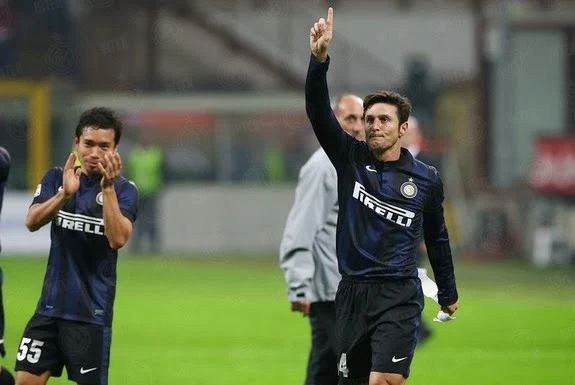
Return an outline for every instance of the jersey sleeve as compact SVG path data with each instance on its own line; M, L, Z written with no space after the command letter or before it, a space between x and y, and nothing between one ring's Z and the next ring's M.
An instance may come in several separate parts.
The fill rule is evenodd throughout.
M444 198L443 185L438 173L436 173L432 192L429 197L424 213L423 226L424 238L430 263L439 289L438 296L440 305L447 306L455 303L458 299L458 294L456 286L454 268L448 233L444 218L443 209L443 202Z
M342 129L330 105L330 100L327 83L327 72L329 67L330 59L322 63L317 60L311 53L305 85L305 94L306 112L315 134L320 144L337 170L341 169L348 163L350 150L356 140Z
M135 183L126 180L122 185L118 198L119 207L122 214L132 222L136 220L138 214L139 196L138 190Z
M38 184L34 193L32 204L42 203L52 198L58 192L58 188L62 185L62 178L63 172L61 168L53 168L46 173L39 184Z

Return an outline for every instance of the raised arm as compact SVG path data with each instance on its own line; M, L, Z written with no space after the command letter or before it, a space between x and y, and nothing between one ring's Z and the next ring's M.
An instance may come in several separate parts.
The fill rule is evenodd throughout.
M424 238L430 263L432 267L438 288L438 299L443 311L449 314L453 314L458 307L458 294L456 286L453 262L452 257L447 229L445 223L442 204L444 199L442 182L437 174L437 181L435 187L428 200L424 214L423 226Z
M333 28L333 9L329 7L327 21L323 18L319 19L310 30L310 41L311 55L306 80L305 89L306 111L317 138L335 167L338 168L346 161L349 147L354 139L343 131L331 108L326 76L329 65L328 48L332 40Z

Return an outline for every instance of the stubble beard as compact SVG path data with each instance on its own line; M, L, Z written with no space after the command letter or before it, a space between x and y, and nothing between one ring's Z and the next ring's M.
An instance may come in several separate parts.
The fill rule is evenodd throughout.
M379 158L389 150L394 147L394 146L397 142L397 141L389 145L383 144L373 144L369 142L368 143L368 147L374 156L374 157Z

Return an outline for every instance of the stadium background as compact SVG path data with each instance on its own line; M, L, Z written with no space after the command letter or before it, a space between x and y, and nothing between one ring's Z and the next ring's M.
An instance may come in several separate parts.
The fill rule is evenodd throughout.
M97 104L119 109L127 127L119 149L125 160L139 135L149 135L164 148L168 161L166 186L162 194L160 227L164 242L161 254L134 255L126 248L120 258L110 384L226 383L251 384L301 384L309 343L307 320L289 312L282 275L277 265L277 250L300 167L317 146L305 115L302 89L309 56L308 33L310 24L326 13L326 1L234 0L219 1L161 0L5 0L0 2L0 144L10 150L14 161L0 223L3 251L0 261L5 277L7 367L12 367L21 333L40 293L49 239L47 229L30 235L22 225L33 189L47 169L64 163L71 146L78 113ZM575 207L575 3L567 0L419 1L338 0L335 5L335 34L329 80L332 94L349 90L361 95L380 87L401 90L412 99L428 142L425 150L439 158L446 187L448 221L453 242L462 308L455 323L434 325L435 337L417 351L409 384L542 384L575 384L575 299ZM431 318L436 308L429 302L424 316Z

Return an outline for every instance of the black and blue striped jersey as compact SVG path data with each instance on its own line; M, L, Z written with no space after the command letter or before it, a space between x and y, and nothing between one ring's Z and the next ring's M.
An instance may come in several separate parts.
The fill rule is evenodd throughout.
M6 184L9 175L11 164L11 160L10 156L8 152L4 147L0 147L0 213L1 215ZM0 252L1 250L1 242L0 244ZM0 280L0 284L3 282Z
M10 156L8 152L4 147L0 147L0 218L2 210L4 194L7 180L9 175L11 164L11 160ZM2 293L1 289L3 282L3 271L0 266L0 350L4 351L3 343L5 327L5 320L3 302ZM0 243L0 253L1 251L1 241Z
M103 201L100 183L101 175L88 176L81 173L80 187L74 196L65 203L51 223L51 247L41 296L37 306L36 313L47 316L108 326L112 324L116 285L117 250L112 249L105 234L103 214ZM116 181L114 186L122 214L132 222L136 219L138 208L138 196L137 187L121 176ZM63 168L53 168L46 173L36 190L32 204L45 202L54 196L62 187Z
M336 169L338 177L338 190L339 212L337 231L337 254L340 273L345 277L379 280L407 277L417 277L416 254L422 231L431 264L439 289L438 297L441 305L452 305L458 298L448 234L444 220L442 203L444 198L442 181L436 169L414 159L406 149L402 148L399 160L385 162L377 160L372 154L365 142L357 140L343 131L331 109L326 77L329 61L321 63L311 54L305 88L306 110L316 136Z

